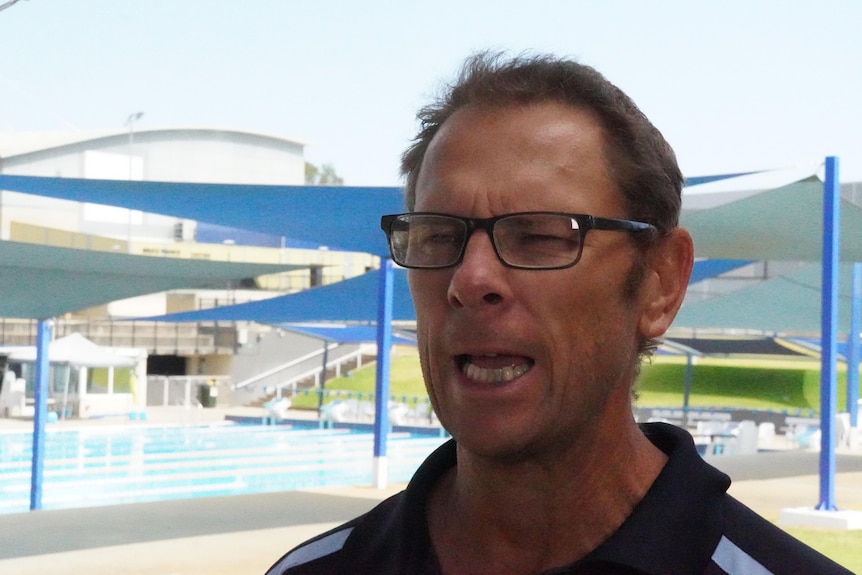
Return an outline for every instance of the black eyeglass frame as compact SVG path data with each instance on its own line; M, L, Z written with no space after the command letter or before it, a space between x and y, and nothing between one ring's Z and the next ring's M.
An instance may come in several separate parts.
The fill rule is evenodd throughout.
M386 235L390 253L394 262L402 267L410 269L444 269L458 266L463 260L469 240L477 229L482 229L487 233L499 261L508 268L526 270L553 270L570 268L576 265L582 256L584 243L587 232L591 230L616 231L633 233L658 232L658 228L652 224L633 220L601 217L584 214L577 214L561 212L533 211L509 213L489 218L472 218L434 212L411 212L381 216L380 226ZM513 217L531 215L551 215L569 217L577 222L580 236L577 256L571 263L557 266L528 266L512 264L503 258L494 239L493 228L499 221ZM465 239L458 255L453 262L444 265L428 266L409 265L397 258L392 243L392 226L402 216L433 216L462 222L466 228Z

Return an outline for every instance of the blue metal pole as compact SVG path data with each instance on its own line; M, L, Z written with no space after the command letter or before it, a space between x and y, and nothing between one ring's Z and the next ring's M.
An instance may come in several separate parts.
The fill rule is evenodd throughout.
M685 371L684 372L684 387L683 410L682 427L688 427L689 423L690 397L692 383L694 354L691 352L686 352L686 358L687 358Z
M862 330L862 263L853 263L852 270L851 322L847 343L848 349L846 360L847 365L846 392L847 409L850 416L850 423L853 428L858 426L859 373L860 353L860 330Z
M36 357L34 391L34 425L32 455L30 510L37 510L42 508L43 467L45 448L45 425L47 417L47 407L49 360L49 346L51 338L51 320L42 320L37 323Z
M377 340L377 354L374 433L374 453L373 480L374 486L381 489L386 487L388 481L387 474L388 469L386 441L389 430L388 406L390 371L390 354L392 343L393 291L394 274L392 261L388 258L382 258L379 273Z
M826 157L825 168L823 223L822 289L821 332L822 344L821 367L821 431L820 472L820 498L817 510L833 511L837 509L834 498L836 457L835 452L835 431L837 388L837 364L838 283L840 236L840 188L838 176L838 157Z

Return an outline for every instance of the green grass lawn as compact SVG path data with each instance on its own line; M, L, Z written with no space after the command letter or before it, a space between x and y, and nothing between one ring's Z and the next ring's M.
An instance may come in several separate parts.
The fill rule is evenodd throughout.
M847 531L823 529L784 528L788 533L840 564L854 573L862 573L862 531Z
M697 364L693 371L690 405L694 407L734 407L756 409L819 409L819 364L813 361L725 360L706 359ZM637 384L638 406L681 406L683 401L684 358L662 357L644 365ZM403 395L410 404L417 398L424 402L426 395L417 354L413 351L404 351L393 357L390 374L390 393L400 400ZM369 395L375 390L375 367L372 363L339 378L328 381L326 402L345 397L347 393ZM294 407L317 408L317 394L308 394L293 398ZM843 410L846 396L844 372L839 370L838 408Z
M817 409L819 405L819 366L816 362L745 360L703 360L694 368L690 404L694 407L738 407L756 409ZM644 406L681 406L683 399L684 360L677 358L656 358L653 362L644 365L638 383L638 404ZM854 572L862 573L862 532L818 529L787 528L791 534ZM390 391L394 398L409 404L428 401L417 355L409 350L393 356L390 374ZM375 364L370 364L341 377L327 382L327 402L352 395L363 394L364 399L370 400L375 388ZM299 395L292 399L294 407L317 409L317 394ZM843 408L845 393L843 372L839 372L839 409Z
M758 409L819 409L820 383L819 363L812 361L748 360L704 359L693 368L690 405L694 407L732 407ZM682 403L685 367L683 358L657 358L652 363L644 364L637 384L638 404L642 406L678 406ZM844 409L846 400L844 371L839 371L838 392L838 410Z
M390 371L390 392L397 400L402 401L413 407L416 402L427 402L427 395L422 376L417 354L406 352L392 357ZM344 376L327 381L324 404L350 396L370 400L375 390L376 370L376 364L371 364L350 372ZM318 397L316 393L300 395L291 399L293 407L298 408L318 409Z

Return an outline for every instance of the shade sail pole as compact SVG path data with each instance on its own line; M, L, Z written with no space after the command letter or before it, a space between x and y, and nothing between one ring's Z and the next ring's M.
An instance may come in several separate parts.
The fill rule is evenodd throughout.
M862 330L862 263L857 262L852 265L852 279L851 314L850 329L847 342L848 347L847 360L847 388L846 393L847 409L849 413L851 427L856 428L858 423L859 377L860 349L860 330Z
M691 392L693 373L694 354L690 351L686 351L686 365L684 373L684 391L683 410L682 427L688 427L689 423L690 398Z
M30 505L30 510L38 510L42 508L42 492L45 446L45 425L47 417L47 407L49 360L49 347L51 339L51 320L40 320L37 325L36 354L34 392L34 424L32 454Z
M391 259L382 257L379 273L377 340L376 387L375 398L373 486L379 489L385 488L388 482L387 437L389 430L388 401L389 396L390 364L390 355L392 343L393 291L393 265Z
M838 281L840 242L840 188L838 174L838 158L830 156L825 159L823 218L822 295L821 324L822 349L821 360L821 445L819 466L820 476L820 498L816 510L832 511L837 509L834 498L836 457L835 452L836 405L837 393L837 365Z

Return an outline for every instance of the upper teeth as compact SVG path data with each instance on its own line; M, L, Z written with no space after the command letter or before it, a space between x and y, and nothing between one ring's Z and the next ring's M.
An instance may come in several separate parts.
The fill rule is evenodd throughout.
M502 368L482 368L472 363L467 362L464 367L463 371L467 377L478 382L487 383L505 383L523 375L529 370L529 365L524 364L511 366L507 366Z

